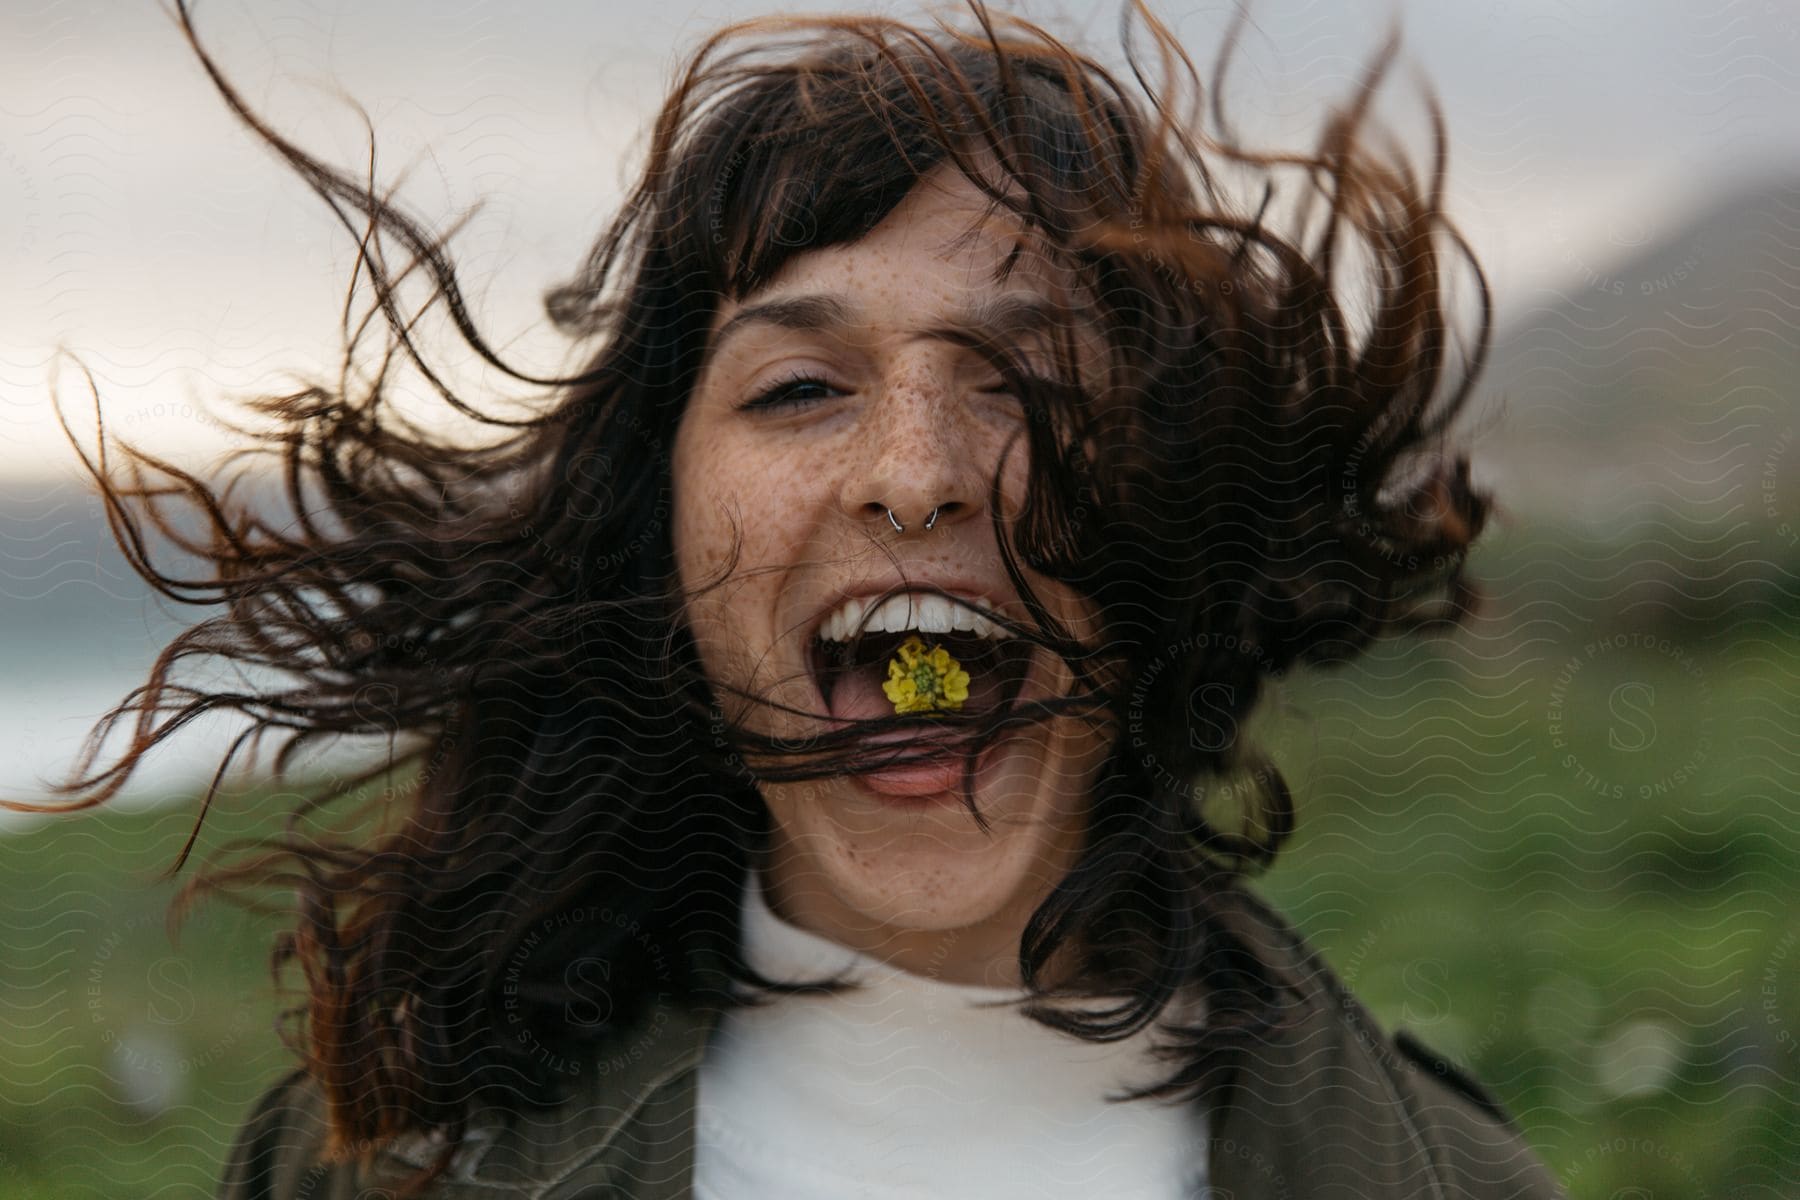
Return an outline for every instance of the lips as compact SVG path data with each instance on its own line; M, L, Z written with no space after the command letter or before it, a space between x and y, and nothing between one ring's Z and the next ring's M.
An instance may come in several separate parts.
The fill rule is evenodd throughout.
M904 807L945 802L960 793L970 750L987 742L976 762L978 792L1025 729L1019 713L1021 697L1036 699L1047 687L1035 642L1011 631L1024 627L1016 605L999 602L984 587L960 582L903 578L884 586L862 587L832 595L805 624L803 661L814 687L816 706L831 731L852 738L856 747L879 753L846 774L861 789ZM941 644L969 676L968 695L960 707L899 715L881 687L900 644L916 635L930 648ZM893 611L883 605L901 596L914 601L899 611L935 629L868 630L875 614ZM969 610L952 616L951 628L943 629L943 608L916 604L924 596L941 596ZM974 614L982 616L987 637L972 628ZM846 622L852 612L862 617L854 627Z
M1003 730L980 755L977 766L978 787L1012 739L1023 732L1011 718L1019 699L1032 684L1035 646L1024 638L988 642L985 654L956 657L971 677L968 698L960 709L898 717L878 684L886 675L885 660L876 648L897 642L910 634L870 634L861 639L870 645L869 662L834 671L828 664L813 671L822 706L837 729L862 720L884 724L857 739L869 748L892 747L893 762L854 774L865 789L892 801L919 802L928 797L946 797L960 793L966 757L982 728L997 725ZM816 639L813 645L813 661L819 662L824 652Z
M950 802L961 795L972 750L976 794L985 794L1001 764L1019 753L1025 737L1042 731L1038 710L1058 694L1050 652L1026 634L1035 628L1018 602L1001 602L980 584L898 578L885 587L867 585L825 595L809 619L799 623L802 666L814 689L812 707L830 733L832 750L856 750L856 764L843 769L844 777L859 790L906 808ZM969 675L969 693L961 706L900 714L881 688L900 643L916 635L930 648L941 644ZM898 597L940 596L970 609L943 627L942 608L910 603L899 610L933 631L868 629L871 623L886 624ZM989 637L978 635L972 616L982 615ZM855 625L848 623L851 613L863 616Z

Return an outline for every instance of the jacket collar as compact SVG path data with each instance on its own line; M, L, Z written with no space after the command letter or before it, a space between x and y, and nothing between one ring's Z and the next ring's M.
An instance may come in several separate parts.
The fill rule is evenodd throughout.
M1444 1192L1423 1137L1395 1082L1397 1068L1372 1019L1290 927L1245 889L1223 893L1215 912L1227 933L1260 958L1294 998L1278 1026L1225 1050L1226 1087L1208 1114L1208 1185L1222 1194L1241 1197L1302 1198L1367 1195L1442 1200ZM721 1013L658 1002L610 1040L589 1085L572 1100L546 1112L514 1115L504 1126L476 1129L450 1172L452 1177L548 1200L605 1192L646 1200L689 1200L695 1151L694 1130L700 1064ZM414 1163L429 1147L393 1150Z
M1229 934L1258 956L1295 998L1279 1027L1227 1050L1231 1083L1219 1103L1209 1111L1209 1183L1227 1195L1266 1197L1384 1196L1442 1200L1445 1190L1423 1136L1395 1081L1399 1068L1373 1019L1299 935L1247 890L1236 888L1222 895L1216 913Z

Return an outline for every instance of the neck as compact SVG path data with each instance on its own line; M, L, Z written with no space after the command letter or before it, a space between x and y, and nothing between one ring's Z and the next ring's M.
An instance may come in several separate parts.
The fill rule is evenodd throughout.
M819 884L808 887L794 883L795 873L782 870L778 858L758 867L764 898L772 912L786 922L907 973L952 984L1005 988L1023 988L1018 959L1021 939L1028 920L1054 883L1013 896L999 911L971 923L941 928L920 928L882 922L850 907ZM1063 980L1073 973L1074 946L1063 945L1040 977L1052 982Z

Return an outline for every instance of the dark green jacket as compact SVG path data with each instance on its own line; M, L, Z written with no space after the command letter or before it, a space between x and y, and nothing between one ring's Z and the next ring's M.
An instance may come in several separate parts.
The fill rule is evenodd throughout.
M1326 1197L1437 1200L1556 1197L1562 1194L1508 1116L1485 1091L1403 1033L1391 1041L1299 936L1259 903L1249 901L1228 917L1235 933L1306 997L1300 1022L1234 1053L1232 1087L1208 1122L1209 1197L1303 1200ZM687 1200L692 1172L698 1069L717 1014L663 1005L618 1035L588 1090L553 1111L520 1115L506 1125L478 1129L429 1195L440 1198L630 1200ZM219 1193L222 1200L344 1200L390 1196L396 1178L431 1158L431 1143L419 1138L381 1149L365 1160L331 1165L320 1161L327 1128L321 1094L306 1076L295 1072L263 1097L229 1154Z

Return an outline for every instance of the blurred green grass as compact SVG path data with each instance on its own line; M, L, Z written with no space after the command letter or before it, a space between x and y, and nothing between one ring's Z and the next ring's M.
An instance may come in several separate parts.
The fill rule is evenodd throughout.
M1301 799L1301 831L1263 883L1390 1029L1403 1024L1498 1092L1574 1196L1787 1196L1800 1171L1800 819L1800 749L1794 738L1800 693L1800 632L1746 620L1687 640L1656 630L1607 629L1533 638L1519 621L1477 624L1467 637L1383 646L1349 670L1303 681L1264 710L1263 726Z
M1795 834L1800 759L1793 737L1800 679L1800 628L1746 614L1728 631L1602 633L1584 616L1537 623L1512 613L1456 636L1382 646L1352 666L1288 681L1271 692L1250 732L1273 749L1300 802L1300 831L1260 887L1301 926L1389 1029L1401 1024L1476 1074L1499 1095L1574 1196L1783 1196L1800 1166L1800 851ZM278 1005L265 964L276 921L215 904L202 909L175 950L161 921L172 884L151 882L187 837L192 811L177 807L59 820L0 838L0 894L8 915L0 983L7 1019L0 1040L0 1193L8 1197L150 1196L205 1193L243 1112L288 1061L272 1030ZM204 843L273 830L293 794L221 800Z
M208 1191L229 1140L254 1096L281 1070L285 1057L273 1030L277 1005L266 965L274 922L222 905L205 906L172 944L163 918L175 885L155 880L186 839L193 811L185 806L151 811L107 811L46 822L26 831L0 834L0 895L6 914L0 993L7 1014L0 1044L0 1196L21 1197L188 1195ZM248 832L250 823L241 816L231 823Z

